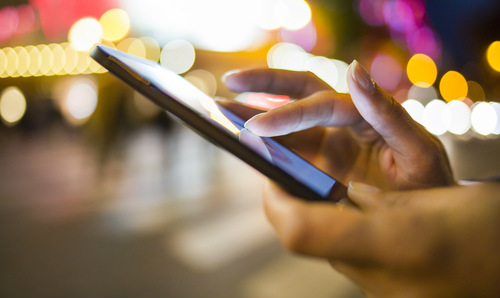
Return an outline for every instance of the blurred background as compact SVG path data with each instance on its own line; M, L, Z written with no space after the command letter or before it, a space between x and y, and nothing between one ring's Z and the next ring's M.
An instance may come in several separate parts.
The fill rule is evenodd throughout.
M230 98L268 109L289 99L261 94L232 94L219 80L226 71L256 66L312 71L338 91L348 92L345 75L348 64L355 58L367 68L378 83L404 105L413 118L444 141L458 179L483 179L500 175L500 2L493 0L439 0L308 0L1 0L0 11L0 297L363 297L356 287L321 261L289 254L280 245L260 210L262 176L246 165L186 129L88 58L88 49L98 42L157 62L177 72L211 96Z

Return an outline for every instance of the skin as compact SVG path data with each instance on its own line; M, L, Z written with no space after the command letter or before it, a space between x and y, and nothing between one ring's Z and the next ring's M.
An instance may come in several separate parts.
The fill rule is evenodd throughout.
M316 165L349 186L348 196L351 203L341 204L306 202L291 195L270 182L266 184L263 203L266 214L285 246L294 252L326 259L338 270L354 281L370 297L500 297L500 183L479 183L467 186L457 185L453 177L445 150L440 141L414 121L395 100L377 86L358 62L353 62L348 71L347 79L351 95L339 94L311 73L268 69L252 69L231 74L224 79L228 87L236 92L253 91L288 95L296 100L284 106L265 112L232 102L223 104L247 120L246 128L262 136L279 136L281 142L293 148Z
M451 185L455 184L445 149L438 139L413 120L400 104L376 85L372 80L372 90L363 89L353 76L353 69L366 73L362 66L356 63L349 68L347 76L351 95L339 93L310 72L297 72L275 69L254 69L237 72L225 77L225 84L235 92L264 92L291 96L295 100L288 104L265 113L234 102L224 102L225 106L246 119L258 113L246 123L246 128L259 136L285 136L279 140L298 152L307 159L345 185L350 181L358 181L375 185L383 189L412 189Z

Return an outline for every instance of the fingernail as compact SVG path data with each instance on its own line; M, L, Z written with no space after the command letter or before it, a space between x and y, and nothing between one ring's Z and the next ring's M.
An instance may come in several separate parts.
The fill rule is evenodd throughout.
M235 70L228 71L222 75L221 80L224 84L226 81L227 77L228 77L234 74L241 72L241 70L237 70L239 69Z
M351 181L349 183L349 189L358 192L371 193L375 193L382 192L380 191L382 190L375 186L359 182Z
M368 73L361 64L360 64L355 60L354 60L351 65L352 69L352 72L351 70L353 80L363 89L367 92L372 94L375 90L375 83L372 79Z
M244 123L244 128L248 129L248 130L252 131L252 127L255 120L261 117L264 113L260 113L260 114L255 115L249 119Z

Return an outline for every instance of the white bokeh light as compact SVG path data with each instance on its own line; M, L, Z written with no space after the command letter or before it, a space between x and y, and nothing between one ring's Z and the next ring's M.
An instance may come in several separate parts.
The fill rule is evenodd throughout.
M472 126L473 130L479 134L483 135L487 135L491 134L495 130L497 123L497 114L495 110L491 105L486 102L478 102L472 106L471 121Z
M490 104L493 108L495 111L497 116L497 120L496 125L493 131L492 132L493 134L498 135L500 134L500 103L496 102L490 102Z
M333 86L336 91L341 93L345 93L349 92L347 81L347 76L346 78L348 68L349 66L346 62L334 59L330 59L335 65L337 69L338 74L338 78L337 83Z
M319 56L308 59L305 65L305 70L311 71L313 73L334 88L335 88L338 83L339 79L339 72L336 65L332 60L325 57Z
M448 131L452 133L457 135L461 135L465 133L470 129L471 123L471 112L469 108L465 103L461 101L454 100L447 103L447 108L450 113L446 113L450 118L445 120L448 124Z
M79 51L88 51L95 44L101 42L103 35L103 30L98 20L89 17L87 18L83 18L79 20L73 25L69 31L68 38L69 41L74 48Z
M446 106L446 103L441 100L435 99L428 103L424 109L423 118L423 124L429 132L433 134L438 136L444 134L448 128L448 124L446 120L450 116L445 114L449 112Z
M268 66L271 68L275 68L291 70L299 71L304 70L305 65L310 55L305 52L300 46L290 43L278 43L272 47L268 52L267 56Z
M402 103L403 107L413 119L417 122L421 124L423 124L423 118L424 108L423 104L418 101L414 99L409 99Z
M162 66L171 70L179 74L187 72L193 65L195 61L195 50L192 44L185 40L173 40L166 44L163 48L161 52L160 58L160 62Z
M69 89L65 99L67 110L71 116L77 119L84 119L88 117L95 111L97 104L97 92L95 84L91 80L87 79L81 79L74 82L72 86Z

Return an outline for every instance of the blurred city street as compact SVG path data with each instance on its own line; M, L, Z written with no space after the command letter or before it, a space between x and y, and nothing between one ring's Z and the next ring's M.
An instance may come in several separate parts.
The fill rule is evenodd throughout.
M152 127L138 131L111 150L109 159L101 165L95 153L85 140L64 129L50 131L3 143L0 160L0 265L0 296L5 297L306 297L362 297L353 285L335 272L324 261L301 257L285 252L266 220L261 209L261 192L263 177L245 164L210 144L189 130L176 125L168 134Z

